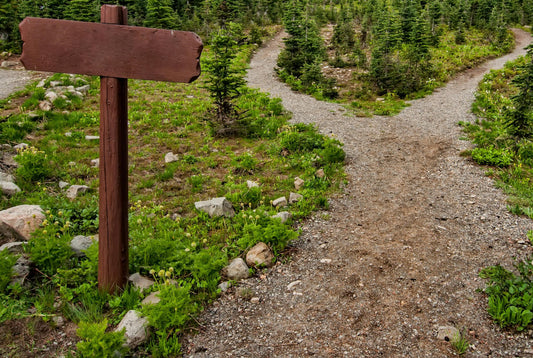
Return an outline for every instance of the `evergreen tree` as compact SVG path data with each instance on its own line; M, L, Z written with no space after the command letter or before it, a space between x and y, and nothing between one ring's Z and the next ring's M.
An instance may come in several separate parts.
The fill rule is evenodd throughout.
M284 40L285 44L285 48L280 55L278 59L278 66L289 74L297 77L301 77L305 65L309 65L323 60L325 55L325 50L317 28L314 22L304 12L303 4L298 0L293 0L287 5L284 16L284 25L289 36Z
M234 62L237 50L236 49L237 44L232 33L226 29L220 29L211 39L211 48L212 56L205 61L205 68L206 86L215 105L213 115L209 118L210 123L215 135L223 136L234 135L245 130L239 126L239 114L233 101L240 95L240 91L245 84L244 75L244 69L236 66Z
M148 0L146 8L146 18L144 22L144 26L149 27L155 28L170 29L178 29L178 21L177 16L173 9L171 0Z
M528 45L527 50L528 62L520 69L520 73L514 79L512 83L516 85L519 90L518 94L514 95L512 99L514 105L513 109L509 110L507 117L507 122L509 130L512 134L519 138L524 138L531 137L533 133L533 45Z
M98 22L100 19L100 4L98 0L71 0L68 5L64 8L64 12L63 16L65 19L72 20L90 22Z

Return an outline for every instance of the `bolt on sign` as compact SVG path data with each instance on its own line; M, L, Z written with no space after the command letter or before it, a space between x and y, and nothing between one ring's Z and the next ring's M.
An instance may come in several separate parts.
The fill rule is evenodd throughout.
M203 47L201 39L192 32L177 31L127 26L127 10L124 6L102 5L101 10L101 23L94 23L27 17L19 25L23 46L21 61L26 69L31 70L101 76L100 87L100 164L99 205L99 253L98 280L100 289L112 292L126 284L128 275L128 160L127 125L128 119L127 78L190 83L200 76L200 57Z

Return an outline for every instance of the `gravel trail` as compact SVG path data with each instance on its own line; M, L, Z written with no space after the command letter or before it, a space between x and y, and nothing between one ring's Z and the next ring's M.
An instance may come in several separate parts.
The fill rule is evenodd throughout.
M486 297L478 291L486 283L477 276L481 268L498 263L512 268L513 256L523 257L533 251L526 238L526 231L533 228L531 220L511 215L506 208L506 197L479 168L459 153L470 145L459 139L462 135L458 122L474 120L470 109L477 84L489 69L502 67L504 63L526 53L523 49L532 39L526 32L516 30L517 48L513 53L486 63L462 74L430 96L413 102L396 117L354 118L339 105L317 101L311 97L296 93L277 81L273 72L283 35L278 36L257 52L252 61L248 76L249 84L282 99L284 107L293 113L293 122L315 123L323 133L336 135L346 146L349 182L343 194L332 199L329 211L301 223L302 235L295 245L295 253L288 262L280 263L260 277L252 278L225 294L200 316L201 333L185 337L183 350L188 357L445 357L455 355L450 343L437 338L438 327L453 326L461 330L472 345L464 357L533 357L532 331L511 335L495 326L486 312ZM244 287L259 299L259 303L237 293Z
M29 73L25 71L11 70L0 69L0 99L3 99L7 97L12 93L23 88L31 79L31 77Z

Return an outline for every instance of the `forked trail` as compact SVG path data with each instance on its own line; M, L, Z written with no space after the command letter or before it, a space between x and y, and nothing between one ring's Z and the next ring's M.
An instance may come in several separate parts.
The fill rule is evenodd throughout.
M290 261L276 266L263 277L248 280L245 284L261 302L253 303L233 293L225 294L201 316L202 332L185 338L184 350L189 357L445 357L454 353L449 343L436 339L439 326L453 326L463 331L472 345L465 357L533 357L531 333L520 336L503 333L486 315L486 297L476 290L484 287L484 281L477 277L480 269L500 262L510 268L513 256L523 256L531 251L530 246L520 244L533 225L530 220L514 216L508 212L504 195L479 168L459 154L470 145L459 139L462 134L457 122L473 120L470 110L477 84L489 69L502 67L504 63L526 53L523 49L531 40L529 34L516 30L517 46L515 52L462 74L431 96L415 101L399 115L392 117L356 118L347 114L341 106L317 101L311 97L293 92L275 79L273 70L282 41L281 35L259 50L252 60L248 76L249 85L281 98L286 109L292 112L294 122L316 123L323 133L336 135L346 146L349 181L342 195L332 199L328 217L321 215L300 224L304 232L296 245L297 251Z

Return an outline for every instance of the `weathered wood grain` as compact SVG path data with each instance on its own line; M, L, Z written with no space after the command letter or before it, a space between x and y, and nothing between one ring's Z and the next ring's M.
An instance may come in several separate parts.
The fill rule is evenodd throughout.
M157 29L119 25L27 17L19 25L21 36L24 42L21 60L26 69L44 71L104 76L119 78L129 78L175 82L193 82L201 73L199 58L203 47L201 39L194 33L181 31Z

